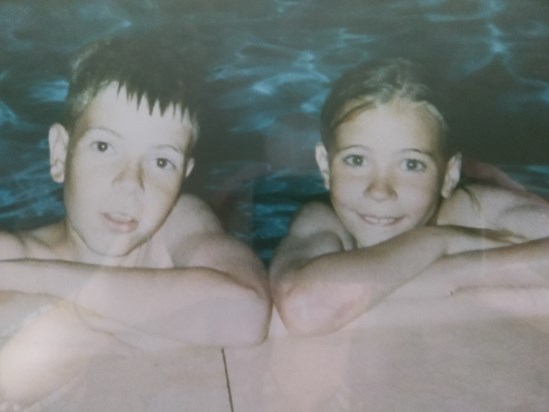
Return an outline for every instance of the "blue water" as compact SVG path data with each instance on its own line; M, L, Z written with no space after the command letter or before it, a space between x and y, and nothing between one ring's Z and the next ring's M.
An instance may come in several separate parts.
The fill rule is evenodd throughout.
M187 188L209 200L232 233L250 242L266 261L285 230L292 213L305 201L323 193L313 162L313 148L318 138L318 111L331 81L350 66L367 59L398 56L412 58L430 66L442 80L453 105L452 126L466 155L498 164L530 188L547 196L549 187L549 1L545 0L212 0L98 0L87 2L52 0L2 0L0 10L0 228L19 229L48 222L64 214L58 188L48 176L46 135L49 123L59 119L67 85L65 80L68 57L78 48L98 38L130 30L164 29L195 50L193 57L203 65L207 83L204 131L197 153L198 166Z

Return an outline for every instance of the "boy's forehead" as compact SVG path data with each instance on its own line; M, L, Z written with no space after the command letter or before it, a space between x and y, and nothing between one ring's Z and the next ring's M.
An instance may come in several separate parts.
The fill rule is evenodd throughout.
M113 129L121 134L136 134L148 132L160 138L168 136L184 140L186 146L192 134L192 123L190 115L187 110L182 112L178 106L171 104L162 111L159 104L155 102L152 109L145 97L139 98L135 95L130 95L125 87L119 87L118 83L112 82L102 89L89 101L77 122L77 134L79 129L91 127L105 127Z
M130 93L128 89L124 85L120 86L118 82L111 82L99 90L95 96L88 102L91 104L98 101L102 104L112 104L132 107L144 112L148 111L151 116L168 117L172 117L176 120L183 121L189 121L190 117L187 110L182 110L179 104L169 103L162 111L159 101L155 100L151 107L146 94L139 96L135 93Z

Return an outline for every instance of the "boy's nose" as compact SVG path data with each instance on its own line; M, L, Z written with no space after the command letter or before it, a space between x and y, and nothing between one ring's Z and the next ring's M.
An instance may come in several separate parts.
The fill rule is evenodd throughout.
M126 164L118 173L115 177L114 182L114 186L119 190L129 193L131 193L141 189L143 189L143 182L142 171L138 164Z
M396 197L396 192L388 176L376 175L369 182L368 181L364 191L364 195L373 199L377 201L383 201L391 199Z

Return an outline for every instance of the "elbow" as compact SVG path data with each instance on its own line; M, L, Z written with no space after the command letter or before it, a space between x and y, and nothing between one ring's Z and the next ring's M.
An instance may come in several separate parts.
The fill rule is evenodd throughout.
M272 306L270 298L268 295L250 288L244 288L238 300L234 301L231 309L226 310L232 312L232 320L229 327L225 329L225 338L222 346L228 347L251 346L259 345L266 339L271 315Z
M245 337L244 335L245 340L241 345L250 346L254 346L260 344L266 339L268 332L272 309L272 303L270 296L252 291L249 304L250 305L251 315L249 332Z
M348 322L345 308L336 306L327 299L322 299L310 291L297 291L295 289L283 296L275 296L275 305L284 324L289 334L296 336L318 336L328 334L336 331L343 327Z

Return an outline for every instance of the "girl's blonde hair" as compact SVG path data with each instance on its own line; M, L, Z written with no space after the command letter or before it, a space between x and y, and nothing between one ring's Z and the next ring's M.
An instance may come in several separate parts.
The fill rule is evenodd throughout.
M323 143L327 150L331 148L338 127L343 123L362 111L374 108L380 105L389 103L397 99L401 99L416 103L422 104L439 126L442 146L447 155L451 155L455 150L450 144L448 136L449 130L445 119L438 107L440 106L440 97L427 86L421 77L421 72L419 66L405 59L393 59L372 63L362 64L344 73L342 77L335 81L321 111L321 134Z

